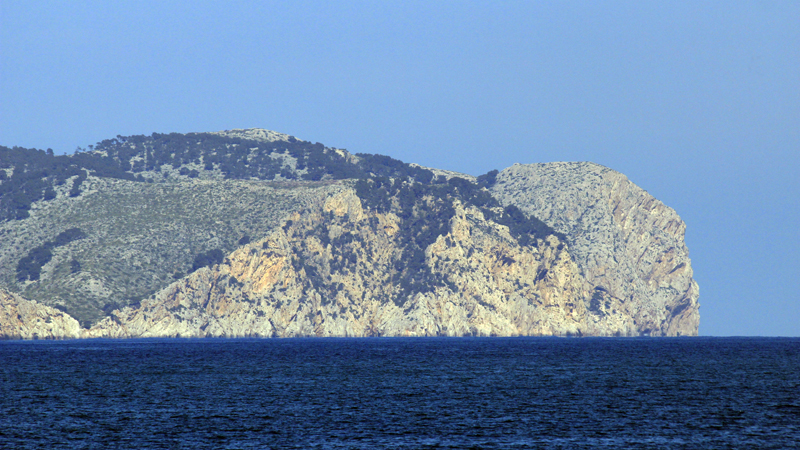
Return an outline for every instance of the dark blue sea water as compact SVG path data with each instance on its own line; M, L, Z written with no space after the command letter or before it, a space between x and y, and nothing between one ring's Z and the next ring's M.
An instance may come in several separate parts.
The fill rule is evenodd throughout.
M201 340L154 340L30 342L0 341L0 448L260 449L273 448L369 449L374 448L650 448L654 449L793 448L800 446L800 339L760 338L601 339L513 338L375 339Z

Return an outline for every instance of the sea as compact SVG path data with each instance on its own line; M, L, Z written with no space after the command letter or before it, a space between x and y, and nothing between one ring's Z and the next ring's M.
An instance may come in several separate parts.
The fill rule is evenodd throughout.
M0 449L616 449L783 449L800 447L800 338L422 338L178 339L37 341L0 341Z

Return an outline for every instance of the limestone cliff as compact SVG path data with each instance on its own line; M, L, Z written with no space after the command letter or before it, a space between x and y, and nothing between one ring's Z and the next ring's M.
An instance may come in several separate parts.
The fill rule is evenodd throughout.
M513 204L565 234L572 254L594 292L588 306L599 319L612 307L633 320L634 334L671 336L680 335L697 335L699 323L699 293L684 240L686 226L674 210L666 206L618 172L593 163L516 164L500 172L491 193L504 204Z
M85 332L92 336L390 336L413 335L697 335L699 319L698 292L684 240L685 224L675 212L613 170L591 163L558 163L518 165L476 177L410 164L382 155L356 154L263 129L239 129L220 132L123 136L99 142L91 151L59 156L32 149L0 147L0 285L36 303L4 293L8 312L0 321L4 336L75 337L84 332L70 327L41 327L72 316L91 329Z
M86 336L86 330L82 329L78 321L62 311L23 298L13 293L0 288L0 339L54 339L77 338Z
M552 235L529 246L520 246L504 227L486 219L477 208L457 203L447 231L425 249L424 264L431 290L408 293L399 283L398 263L406 256L398 240L400 219L397 215L366 210L352 189L327 198L319 207L294 216L265 239L238 249L217 267L201 269L142 302L140 308L126 308L109 316L90 331L93 336L113 337L196 336L380 336L544 335L631 334L634 324L620 311L610 311L600 321L587 310L588 297L592 292L569 253L567 246Z

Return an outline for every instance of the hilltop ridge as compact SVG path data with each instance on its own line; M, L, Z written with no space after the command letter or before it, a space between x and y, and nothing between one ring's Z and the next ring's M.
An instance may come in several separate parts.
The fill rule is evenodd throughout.
M234 129L208 133L211 134L215 134L223 137L234 138L264 142L284 141L288 142L292 139L296 140L295 137L286 134L259 128L251 128L247 129Z

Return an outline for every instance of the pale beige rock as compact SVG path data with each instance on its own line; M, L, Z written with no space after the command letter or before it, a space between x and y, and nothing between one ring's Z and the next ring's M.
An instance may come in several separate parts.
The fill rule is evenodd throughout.
M232 137L252 140L264 142L287 141L293 136L269 130L257 128L251 128L249 129L234 129L208 133L226 137Z
M233 251L221 265L198 270L135 306L118 310L86 332L63 313L6 294L5 303L15 305L3 315L4 335L23 337L206 337L370 336L665 335L696 335L698 320L697 290L683 238L685 226L676 213L614 171L590 163L556 163L513 167L501 173L493 192L504 204L514 204L544 220L567 235L567 243L552 235L531 246L519 246L506 227L485 219L481 210L455 202L447 233L438 237L425 251L425 265L433 281L425 292L403 293L396 264L403 261L402 222L395 214L366 210L352 189L343 186L293 215L266 237ZM69 325L44 327L57 316Z
M265 239L236 250L219 266L201 269L143 302L140 307L118 310L90 330L92 337L314 336L419 336L616 335L635 334L633 320L621 308L601 317L586 311L593 286L585 281L565 244L553 235L531 247L522 247L509 235L507 227L486 220L480 210L455 203L456 215L450 220L450 229L425 250L425 264L440 283L432 291L403 296L395 282L394 262L403 257L396 238L400 220L393 214L383 214L365 210L353 190L345 190L322 201L318 207L293 215L288 222Z
M66 339L86 337L86 330L82 329L78 321L62 311L23 298L16 294L0 288L0 339Z

